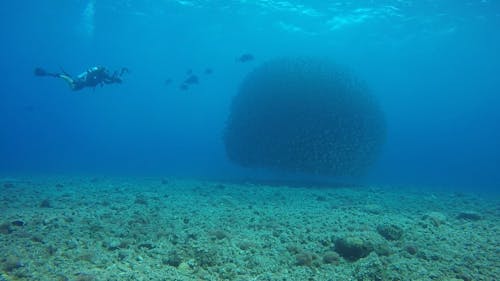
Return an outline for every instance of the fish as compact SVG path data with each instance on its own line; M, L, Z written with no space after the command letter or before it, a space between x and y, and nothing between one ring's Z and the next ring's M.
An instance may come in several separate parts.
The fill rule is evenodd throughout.
M252 61L254 60L254 56L253 55L249 53L244 53L246 54L242 54L237 60L238 61L242 63L243 63L247 62Z
M191 75L182 83L188 85L199 84L199 81L198 76L197 76L193 74Z
M183 83L183 85L182 83L179 87L180 90L185 91L189 89L189 86L188 85Z

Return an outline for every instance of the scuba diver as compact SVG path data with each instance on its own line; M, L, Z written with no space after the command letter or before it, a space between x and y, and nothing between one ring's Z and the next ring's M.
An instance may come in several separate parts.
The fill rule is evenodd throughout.
M121 78L124 73L128 73L130 71L124 67L117 71L112 74L103 66L96 66L90 68L76 77L73 77L65 72L59 73L51 73L46 71L42 68L35 68L34 73L37 76L43 77L46 76L60 78L67 82L71 89L71 90L76 91L80 90L86 87L93 88L99 85L102 87L105 84L123 83Z

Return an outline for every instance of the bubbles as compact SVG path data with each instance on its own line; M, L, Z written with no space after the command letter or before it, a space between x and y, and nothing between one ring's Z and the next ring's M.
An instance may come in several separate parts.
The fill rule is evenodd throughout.
M93 38L95 27L95 0L90 0L85 7L84 11L82 13L82 18L81 25L82 31L86 37L90 39Z

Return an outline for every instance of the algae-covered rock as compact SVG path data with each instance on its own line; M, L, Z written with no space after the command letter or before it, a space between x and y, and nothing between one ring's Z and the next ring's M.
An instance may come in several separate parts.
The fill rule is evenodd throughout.
M315 254L310 252L304 251L299 253L295 255L296 262L295 260L295 265L300 266L318 266L318 256Z
M6 222L1 224L0 225L0 233L3 234L9 234L13 232L13 229L10 223Z
M377 231L380 235L386 239L391 241L398 240L402 237L403 233L403 229L400 227L396 225L392 224L387 224L389 225L380 225L377 227Z
M179 265L183 263L182 257L180 256L178 252L174 250L174 251L169 252L167 256L162 260L163 264L165 264L174 267L179 267Z
M422 217L422 220L425 222L430 222L433 226L437 227L445 223L447 218L445 217L447 216L439 212L429 212Z
M78 273L75 279L75 281L93 281L97 280L97 277L90 273Z
M9 255L2 260L3 268L5 271L10 272L16 269L24 266L24 264L20 257L13 255Z
M410 255L414 255L418 253L418 246L414 244L408 244L410 245L406 245L404 248L408 254L409 253Z
M39 206L41 208L51 208L52 206L52 204L50 200L49 199L46 199L42 200L42 201Z
M117 249L121 248L122 242L119 240L115 239L111 239L107 241L106 241L103 246L108 250L111 251L117 250Z
M346 259L350 261L355 261L361 258L368 256L373 249L373 245L368 241L360 237L356 236L350 236L348 237L340 238L335 241L335 251L341 256Z
M212 267L217 265L219 261L219 255L215 249L213 248L200 248L195 251L195 258L196 262L200 267L205 268Z
M11 189L15 187L16 186L12 183L4 183L3 186L5 189Z
M365 259L364 259L357 264L354 270L354 274L355 280L362 281L375 281L396 280L402 280L400 279L396 279L388 278L386 270L386 266L382 262L376 255L370 255ZM407 279L402 279L405 280Z
M323 256L323 262L327 264L336 264L339 262L340 258L339 254L333 251L327 251Z
M482 217L479 213L472 211L461 211L457 216L458 219L468 220L473 221L477 221L482 219Z

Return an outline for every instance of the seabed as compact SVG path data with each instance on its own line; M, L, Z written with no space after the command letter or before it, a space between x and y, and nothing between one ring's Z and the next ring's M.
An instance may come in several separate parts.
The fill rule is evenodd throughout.
M237 281L256 280L294 280L307 281L350 280L495 281L500 275L500 201L498 197L405 187L370 186L322 188L309 187L269 186L262 184L167 178L124 179L112 178L26 178L0 178L0 280L76 280L233 280Z

